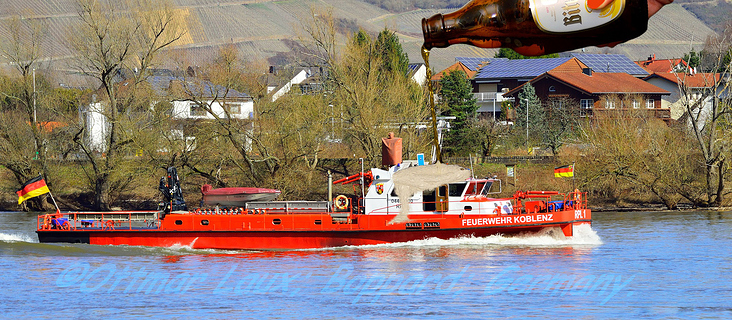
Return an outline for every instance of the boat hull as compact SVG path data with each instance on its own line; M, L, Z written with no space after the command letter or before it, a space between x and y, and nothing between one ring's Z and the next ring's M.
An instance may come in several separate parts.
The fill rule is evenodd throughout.
M394 216L357 216L346 223L327 223L328 214L282 215L168 215L160 228L134 228L110 230L95 228L68 230L38 230L39 242L56 242L86 243L97 245L122 245L167 247L174 246L188 246L195 249L253 250L298 249L320 248L353 245L370 245L420 240L430 238L448 239L466 236L484 237L496 234L513 234L536 231L550 227L558 227L568 236L572 236L575 225L592 223L589 210L579 210L540 214L530 214L499 216L464 216L424 215L413 218L408 222L388 224ZM312 221L319 221L320 225L314 226ZM280 225L274 225L272 221L279 221ZM208 225L202 226L204 220Z

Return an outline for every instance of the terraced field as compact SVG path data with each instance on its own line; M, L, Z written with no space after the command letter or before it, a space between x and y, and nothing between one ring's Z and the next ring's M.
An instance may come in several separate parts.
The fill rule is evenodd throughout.
M678 4L672 4L666 6L650 19L647 32L639 37L610 50L598 48L592 50L599 52L607 51L624 54L634 60L643 60L653 53L658 58L681 58L693 48L698 51L703 48L704 42L709 35L715 32Z
M291 51L285 40L296 40L301 28L301 22L311 18L311 8L331 9L337 18L354 23L365 30L375 33L386 27L397 32L411 61L420 63L421 31L421 20L440 11L448 12L455 9L437 10L417 10L396 15L358 0L286 0L280 1L262 0L175 0L180 9L180 17L185 23L187 34L177 45L175 51L184 51L193 63L200 63L211 57L222 44L234 44L247 59L266 59ZM692 47L699 50L707 36L714 32L679 5L668 5L650 20L648 32L639 38L613 48L586 48L587 52L623 53L636 60L644 59L654 52L658 58L680 57ZM40 19L48 25L47 39L43 46L43 55L54 61L53 66L61 69L71 53L65 46L69 28L76 20L75 0L47 0L43 1L7 0L0 10L0 37L6 37L8 33L3 22L13 15L21 13L22 17ZM482 49L461 45L433 51L431 55L433 68L440 70L455 62L455 56L480 56L493 57L495 49Z

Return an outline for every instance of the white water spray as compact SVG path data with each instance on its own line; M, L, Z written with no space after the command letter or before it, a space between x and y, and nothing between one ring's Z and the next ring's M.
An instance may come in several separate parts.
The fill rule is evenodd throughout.
M38 241L32 237L28 235L24 234L16 233L11 234L7 233L0 233L0 241L3 242L20 242L37 243Z

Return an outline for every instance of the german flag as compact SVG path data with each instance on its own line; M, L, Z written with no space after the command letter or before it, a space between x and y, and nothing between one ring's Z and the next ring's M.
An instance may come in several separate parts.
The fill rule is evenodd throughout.
M31 198L50 192L50 191L44 180L41 175L40 175L25 182L20 189L16 192L19 197L18 204L20 204L24 201Z
M557 167L554 169L554 173L556 178L563 177L573 177L573 175L574 165L566 165L564 166Z

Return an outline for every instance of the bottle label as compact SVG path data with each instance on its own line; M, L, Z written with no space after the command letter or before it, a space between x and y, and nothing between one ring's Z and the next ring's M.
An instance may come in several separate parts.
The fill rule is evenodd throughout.
M626 5L626 0L616 0L612 2L604 8L599 10L594 10L587 7L586 0L531 0L531 9L534 20L537 26L543 31L550 33L566 33L580 31L598 27L613 21L619 17L623 12Z

